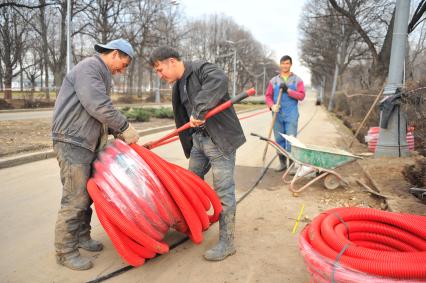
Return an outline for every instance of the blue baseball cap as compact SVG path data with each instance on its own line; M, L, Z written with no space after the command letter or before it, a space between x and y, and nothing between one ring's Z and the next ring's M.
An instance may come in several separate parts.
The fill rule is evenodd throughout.
M111 41L106 44L95 44L94 47L95 50L100 53L105 49L112 50L119 50L123 52L129 56L133 59L134 55L134 51L131 45L127 40L121 39L117 39Z

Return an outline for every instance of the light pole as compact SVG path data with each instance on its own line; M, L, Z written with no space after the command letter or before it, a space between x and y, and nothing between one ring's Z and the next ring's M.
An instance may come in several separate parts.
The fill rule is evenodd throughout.
M236 88L237 72L236 68L237 60L237 53L236 44L246 41L246 39L242 39L235 42L230 40L224 40L232 46L234 54L233 52L234 59L233 57L233 86L232 97L235 97L236 93Z
M235 97L236 95L236 48L234 47L233 64L233 86L232 97Z
M236 93L236 61L236 57L237 53L235 44L237 43L235 42L230 40L226 40L226 42L230 44L232 46L233 50L233 84L232 97L235 97Z

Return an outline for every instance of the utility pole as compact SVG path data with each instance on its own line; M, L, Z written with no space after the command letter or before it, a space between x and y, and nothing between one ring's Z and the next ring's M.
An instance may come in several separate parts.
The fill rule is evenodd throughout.
M390 96L395 95L397 87L403 87L403 79L404 61L406 52L407 32L409 17L410 1L404 0L396 0L396 10L393 34L388 80L387 84L384 89L384 96ZM384 156L397 157L409 156L408 146L406 140L406 120L398 105L397 105L391 115L386 129L381 128L378 142L375 154L376 157ZM380 116L381 121L383 118L383 111Z
M71 11L72 9L71 4L71 0L67 0L67 48L66 67L67 73L70 71L72 63L72 54L71 50L72 46L71 41L71 28L72 30L71 23Z

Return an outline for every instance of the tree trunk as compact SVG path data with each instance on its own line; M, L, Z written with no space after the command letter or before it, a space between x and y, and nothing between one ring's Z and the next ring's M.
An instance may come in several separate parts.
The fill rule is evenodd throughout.
M66 19L67 1L62 1L60 9L61 16L60 31L59 54L56 60L56 55L53 50L51 52L52 60L49 59L50 67L54 75L54 80L56 95L59 92L62 82L65 76L66 54L67 49L66 42Z
M152 69L151 68L149 75L150 73L150 94L151 96L154 95L154 80L153 80L154 78Z
M49 80L49 72L48 63L45 59L44 66L45 74L45 78L44 82L45 84L45 88L46 100L49 101L50 101L50 97Z
M45 7L46 1L44 0L39 0L39 4L43 7L40 8L40 16L41 34L43 50L43 63L45 64L40 67L42 68L44 67L45 80L44 78L45 88L46 100L48 101L50 100L49 85L49 70L48 66L49 64L49 60L48 47L49 49L47 38L47 25L45 19Z
M34 101L34 97L35 83L36 78L35 75L31 75L30 80L31 85L30 98L29 98L32 103Z
M394 10L382 47L380 52L378 56L378 60L372 64L372 75L370 87L376 88L380 88L386 78L388 74L389 69L390 59L392 44L392 40L394 24L395 14L395 10Z
M24 88L23 85L23 73L22 69L23 71L22 55L21 53L19 56L18 62L19 60L20 72L20 90L22 93L24 89L22 88Z
M43 63L43 59L41 56L40 65L39 63L40 73L40 92L44 91L42 90L43 86L43 80L44 70Z
M2 65L0 60L0 91L4 90L3 89L3 70Z
M5 88L4 95L4 99L8 100L12 99L12 89L11 91L12 85L12 69L7 66L6 65L4 79Z
M133 89L134 83L134 75L135 63L131 64L129 70L128 69L127 80L127 92L129 95L133 95L134 91L134 87Z
M143 67L142 60L138 60L138 69L137 76L138 80L137 81L138 97L142 98L143 90Z
M56 94L58 94L62 83L63 77L64 79L64 75L63 68L60 66L58 66L54 72L54 80L55 90Z

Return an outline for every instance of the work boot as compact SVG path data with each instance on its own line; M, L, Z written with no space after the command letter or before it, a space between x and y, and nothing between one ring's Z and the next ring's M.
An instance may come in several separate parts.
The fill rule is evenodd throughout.
M279 165L275 170L276 172L280 172L284 171L287 167L287 159L285 155L279 154L278 153L279 161Z
M82 242L81 237L79 240L78 247L83 249L87 251L93 252L97 252L102 250L103 249L103 245L101 242L94 240L90 238L87 240L83 240Z
M235 219L235 210L231 210L229 211L221 213L219 221L219 227L220 231L219 240L218 244L209 250L204 253L204 259L211 261L219 261L223 260L227 257L236 253L236 250L234 244Z
M87 257L82 257L78 251L77 251L70 254L56 255L56 259L57 263L74 270L86 270L91 269L93 265L89 258L85 258Z

